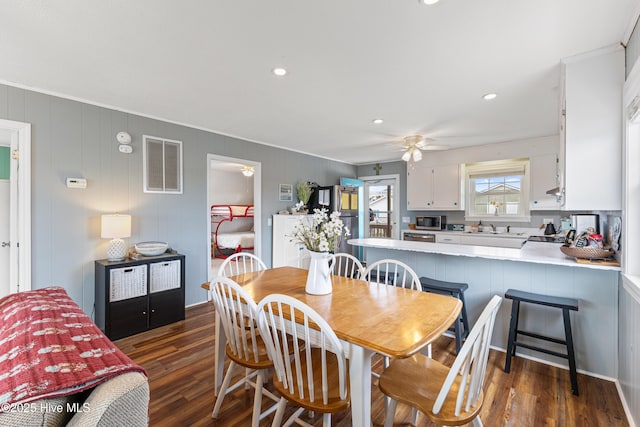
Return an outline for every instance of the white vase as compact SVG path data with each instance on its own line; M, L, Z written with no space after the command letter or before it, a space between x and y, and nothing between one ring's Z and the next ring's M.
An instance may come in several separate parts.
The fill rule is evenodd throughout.
M318 295L324 295L332 292L332 288L330 262L335 261L335 256L327 252L315 252L309 250L310 258L310 262L306 285L305 291L309 294Z

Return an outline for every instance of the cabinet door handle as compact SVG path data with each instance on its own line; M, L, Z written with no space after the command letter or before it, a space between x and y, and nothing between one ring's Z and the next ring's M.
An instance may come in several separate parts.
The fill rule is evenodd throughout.
M152 308L151 313L155 313L155 309L153 309Z
M147 312L145 311L142 312L143 315L147 315Z

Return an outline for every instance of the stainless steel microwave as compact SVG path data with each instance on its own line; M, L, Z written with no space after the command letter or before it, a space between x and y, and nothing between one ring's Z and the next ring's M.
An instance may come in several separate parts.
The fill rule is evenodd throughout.
M431 230L442 230L446 228L446 216L434 215L436 216L416 216L416 229Z

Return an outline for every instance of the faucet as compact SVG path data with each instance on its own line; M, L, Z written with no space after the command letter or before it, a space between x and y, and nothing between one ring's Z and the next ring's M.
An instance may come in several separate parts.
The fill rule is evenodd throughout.
M510 233L510 225L506 226L506 232L509 233Z
M494 224L490 224L490 226L492 230L492 232L496 233L494 232L496 232L496 228Z

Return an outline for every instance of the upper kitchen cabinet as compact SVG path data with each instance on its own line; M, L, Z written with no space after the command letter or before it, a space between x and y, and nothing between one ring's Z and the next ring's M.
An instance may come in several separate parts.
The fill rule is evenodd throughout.
M562 84L559 175L563 210L622 210L622 179L621 170L622 134L621 119L622 89L624 82L624 50L618 46L565 59L562 64Z
M429 164L412 162L407 165L407 210L463 210L463 204L461 201L461 176L460 165L456 164L440 166L430 166Z
M559 186L559 175L558 158L556 154L544 154L530 157L531 202L530 203L530 210L560 210L560 203L555 195L546 194L551 189Z

